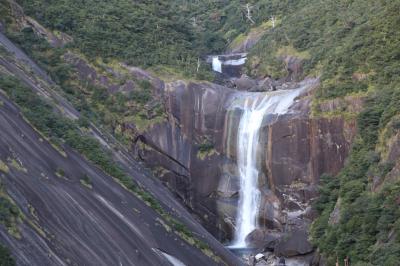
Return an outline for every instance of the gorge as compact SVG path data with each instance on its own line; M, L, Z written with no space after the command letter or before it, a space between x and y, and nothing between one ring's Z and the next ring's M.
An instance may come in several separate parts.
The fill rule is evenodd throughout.
M88 0L82 1L0 0L0 266L23 265L76 265L201 266L205 265L252 266L328 266L337 264L397 266L400 259L400 136L399 23L400 1L275 0L185 1Z

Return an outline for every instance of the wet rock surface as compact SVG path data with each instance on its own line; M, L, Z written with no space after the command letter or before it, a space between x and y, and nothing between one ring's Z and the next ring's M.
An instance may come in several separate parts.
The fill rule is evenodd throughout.
M246 237L246 242L250 248L256 248L264 250L268 250L273 251L277 243L282 236L282 233L280 233L276 231L268 230L256 229Z

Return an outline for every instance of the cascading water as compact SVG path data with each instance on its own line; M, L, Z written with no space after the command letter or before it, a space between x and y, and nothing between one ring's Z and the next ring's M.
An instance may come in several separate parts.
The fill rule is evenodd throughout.
M247 58L247 54L243 53L244 54L231 54L209 57L212 58L212 67L213 71L221 73L223 73L223 66L238 67L243 66L246 62Z
M237 165L240 177L239 203L237 213L234 241L230 248L246 248L245 237L258 227L257 223L259 211L261 194L259 188L258 181L260 173L261 165L259 158L263 149L259 146L260 136L260 129L267 124L271 117L287 113L294 100L306 86L293 90L286 90L263 93L239 93L231 106L231 111L240 108L242 111L237 136L237 143L236 147L237 159Z
M213 71L217 72L222 73L222 63L219 58L218 56L214 56L212 59L212 67Z

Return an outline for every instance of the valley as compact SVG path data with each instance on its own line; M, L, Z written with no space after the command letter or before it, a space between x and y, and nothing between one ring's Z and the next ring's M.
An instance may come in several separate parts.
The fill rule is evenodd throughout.
M247 1L157 1L81 1L1 0L0 6L0 265L245 265L256 266L279 265L341 265L350 259L352 265L397 265L399 249L399 116L398 39L400 34L395 27L399 6L397 2L367 3L357 0L350 3L317 0L296 2L271 0Z

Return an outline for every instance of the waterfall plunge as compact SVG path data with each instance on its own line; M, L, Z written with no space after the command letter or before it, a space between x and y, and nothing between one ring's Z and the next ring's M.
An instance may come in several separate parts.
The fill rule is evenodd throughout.
M217 72L222 73L222 63L219 58L218 56L214 56L212 59L212 67L213 71Z
M294 100L301 92L305 86L295 90L287 90L264 93L240 93L231 106L231 110L239 108L242 110L237 136L237 144L236 148L237 158L237 165L240 177L239 203L236 220L235 238L231 248L246 248L245 237L258 227L258 216L260 204L260 198L261 194L259 188L258 183L260 164L258 161L259 153L260 128L267 123L266 118L270 115L275 116L287 113Z

